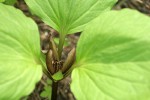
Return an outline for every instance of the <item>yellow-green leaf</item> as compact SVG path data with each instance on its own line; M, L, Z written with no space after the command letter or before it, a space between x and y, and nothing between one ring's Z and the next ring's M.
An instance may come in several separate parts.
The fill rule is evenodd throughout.
M29 18L28 18L20 11L13 7L2 4L0 4L0 100L18 100L22 97L27 95L31 93L35 87L35 85L40 79L42 75L42 70L40 58L40 40L39 35L38 28L34 21Z

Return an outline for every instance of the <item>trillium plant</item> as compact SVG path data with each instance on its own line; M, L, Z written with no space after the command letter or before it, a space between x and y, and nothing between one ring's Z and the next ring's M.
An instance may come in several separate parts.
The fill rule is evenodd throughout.
M45 54L40 51L40 40L38 28L34 21L30 18L26 17L21 11L11 6L4 4L6 3L0 3L0 100L18 100L23 97L29 95L35 87L35 84L40 81L43 73L47 75L52 81L52 89L48 92L52 100L57 100L57 92L58 82L71 74L72 80L70 86L74 95L77 100L150 100L150 18L136 11L128 9L117 11L110 10L117 1L115 0L25 0L32 14L38 16L41 20L54 29L59 32L59 44L54 43L52 35L49 38L49 51ZM75 33L82 32L76 47L72 48L66 59L62 61L62 52L66 35ZM0 1L4 2L4 0Z

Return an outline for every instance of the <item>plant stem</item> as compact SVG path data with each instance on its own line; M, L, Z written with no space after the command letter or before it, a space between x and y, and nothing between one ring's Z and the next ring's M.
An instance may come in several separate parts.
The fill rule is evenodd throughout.
M65 36L67 36L63 33L61 33L59 38L59 42L58 51L59 59L61 59L63 48L63 47L65 40Z
M58 86L58 82L54 82L53 80L52 87L52 93L51 100L57 100L57 92Z

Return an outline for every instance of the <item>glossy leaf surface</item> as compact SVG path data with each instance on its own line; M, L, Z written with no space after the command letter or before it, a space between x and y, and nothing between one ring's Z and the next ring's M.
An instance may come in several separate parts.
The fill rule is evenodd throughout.
M106 10L110 10L117 0L25 0L30 9L32 13L38 16L46 23L62 34L68 34L82 31L85 25L90 21Z
M78 67L74 69L72 75L72 82L71 87L72 91L77 99L78 100L150 100L150 66L150 18L135 11L125 9L121 11L112 11L104 14L99 17L93 21L89 25L82 34L78 43L77 48L77 60L75 66Z
M40 42L38 30L37 25L31 19L26 17L22 12L18 10L13 7L2 4L0 4L0 100L18 100L22 97L27 95L32 92L35 86L35 85L40 79L42 75L42 68L40 64L41 62L39 58L40 58Z

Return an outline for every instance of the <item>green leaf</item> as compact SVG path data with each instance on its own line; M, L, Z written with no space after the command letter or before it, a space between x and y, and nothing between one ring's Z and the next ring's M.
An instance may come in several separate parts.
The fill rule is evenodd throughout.
M45 86L44 89L45 91L50 92L51 92L51 87L49 86Z
M5 0L4 4L10 5L14 5L17 1L18 0Z
M40 58L40 40L39 35L38 28L34 21L29 18L26 17L22 12L18 10L13 7L2 4L0 4L0 32L0 100L18 100L23 96L25 96L32 92L34 88L36 83L41 79L42 74L42 70Z
M52 78L57 81L62 79L63 77L63 75L61 71L59 71L53 75Z
M46 23L62 34L68 34L82 31L86 24L90 21L96 17L101 13L105 11L110 10L111 8L117 0L25 0L25 1L29 7L32 13L38 16Z
M45 85L44 90L40 95L41 97L48 98L50 99L51 97L51 88L52 90L51 86L46 86Z
M149 100L150 98L150 58L150 18L135 11L125 9L121 11L111 11L107 13L103 14L93 21L87 26L85 30L82 34L79 40L77 47L77 52L76 56L77 60L75 66L73 67L77 67L73 70L72 77L72 82L71 87L72 91L77 99L78 100Z
M0 3L6 1L4 0L0 0Z
M48 92L44 91L40 94L41 97L46 98L49 96Z
M52 80L48 79L46 80L48 81L46 81L48 85L51 85L52 84Z

